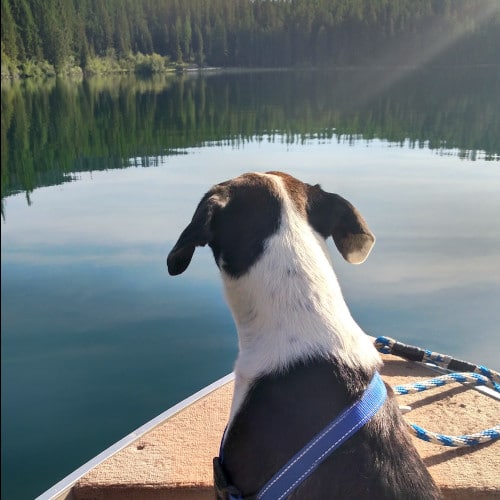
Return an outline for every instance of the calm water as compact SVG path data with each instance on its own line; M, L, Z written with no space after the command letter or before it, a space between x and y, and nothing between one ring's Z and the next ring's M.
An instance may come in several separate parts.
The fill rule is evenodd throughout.
M2 86L2 279L1 283L2 367L2 499L33 498L121 437L195 391L231 371L238 343L209 249L198 249L187 273L174 279L166 274L165 256L190 218L199 199L211 185L247 171L280 169L345 197L361 210L378 239L373 253L363 266L348 266L330 245L337 274L354 317L369 334L388 336L499 369L500 279L500 73L496 70L401 71L273 72L148 80L122 79L75 82L51 81L43 85L30 83Z

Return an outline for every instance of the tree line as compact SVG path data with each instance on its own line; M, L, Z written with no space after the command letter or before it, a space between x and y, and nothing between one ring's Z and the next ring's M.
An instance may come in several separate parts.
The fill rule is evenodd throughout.
M349 65L369 62L384 64L407 64L435 62L453 64L497 64L500 44L500 2L496 0L1 0L1 41L2 65L46 61L58 70L70 63L85 69L94 57L124 59L133 54L157 54L174 63L221 66L246 66Z

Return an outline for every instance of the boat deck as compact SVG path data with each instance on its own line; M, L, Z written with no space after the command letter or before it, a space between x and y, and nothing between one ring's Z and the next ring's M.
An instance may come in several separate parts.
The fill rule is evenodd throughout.
M212 458L218 454L219 442L228 418L233 387L232 377L227 377L184 405L174 408L166 419L161 419L146 432L99 463L56 494L45 498L80 500L102 499L117 500L213 499ZM430 472L442 490L445 498L465 500L476 499L500 499L500 442L473 447L456 449L432 444L414 438L414 442ZM480 391L456 383L414 395L398 396L399 405L411 405L412 411L405 416L410 421L432 431L450 435L468 434L493 427L499 420L499 401ZM393 386L436 376L436 372L421 364L405 361L390 355L384 355L383 379Z

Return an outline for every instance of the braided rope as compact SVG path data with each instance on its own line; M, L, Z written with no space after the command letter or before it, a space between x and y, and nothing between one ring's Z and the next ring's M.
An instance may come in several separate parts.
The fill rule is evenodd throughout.
M398 395L413 394L437 387L443 386L449 383L457 382L473 386L487 386L500 393L500 374L483 366L457 360L449 356L410 346L400 343L389 337L378 337L374 343L377 350L386 354L395 354L414 361L430 362L447 369L452 368L461 371L460 368L471 370L460 373L452 373L415 383L397 386L392 389ZM429 431L415 424L407 422L413 435L425 441L445 446L456 447L474 446L500 439L500 425L477 433L458 436L450 436Z
M494 427L477 433L458 436L452 436L436 433L426 430L415 424L408 423L413 435L425 441L435 444L451 447L462 447L473 446L498 440L500 437L500 424Z
M485 376L476 373L467 372L463 373L453 373L447 374L430 379L409 384L396 386L392 389L399 395L411 394L424 391L430 389L443 386L450 383L456 382L477 386L484 386L489 387L499 392L498 385Z

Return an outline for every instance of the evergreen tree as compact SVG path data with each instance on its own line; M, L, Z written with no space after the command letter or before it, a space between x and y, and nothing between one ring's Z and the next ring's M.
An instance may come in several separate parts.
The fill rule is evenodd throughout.
M11 8L11 2L8 0L1 0L1 15L0 19L1 33L1 46L2 60L4 55L15 61L19 54L19 47L22 43L16 30L15 20L14 19Z

